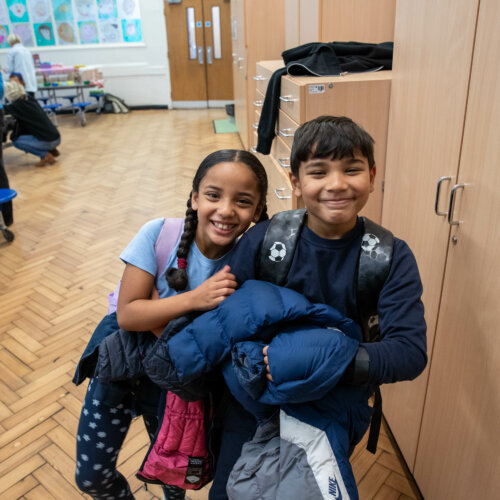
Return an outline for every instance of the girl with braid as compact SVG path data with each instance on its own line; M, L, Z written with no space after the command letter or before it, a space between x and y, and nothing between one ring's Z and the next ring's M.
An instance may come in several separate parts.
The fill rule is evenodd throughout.
M201 163L194 177L182 234L167 263L167 271L155 281L157 262L154 247L165 219L155 219L145 224L119 257L126 263L121 283L117 311L118 326L125 330L141 332L152 331L158 338L168 322L191 312L211 310L235 291L237 283L227 264L233 252L237 239L251 224L268 218L266 210L267 176L261 162L249 152L237 150L221 150L208 155ZM126 478L116 470L117 457L133 417L142 415L150 437L154 436L158 422L156 413L161 391L146 376L138 380L118 382L105 389L99 379L92 378L89 384L80 419L77 437L77 459L76 482L79 488L94 499L134 499ZM164 500L185 499L185 491L175 486L164 486ZM150 300L154 295L157 300Z

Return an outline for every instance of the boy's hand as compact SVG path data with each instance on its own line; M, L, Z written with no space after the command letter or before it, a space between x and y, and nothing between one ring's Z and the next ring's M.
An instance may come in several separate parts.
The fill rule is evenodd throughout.
M211 277L194 290L192 292L194 299L195 310L206 311L216 308L220 302L221 302L229 296L235 291L237 284L235 276L230 271L230 267L227 265Z
M266 365L266 370L267 372L266 377L269 381L273 382L273 379L270 372L269 362L268 358L267 353L269 346L270 345L268 345L263 348L264 362Z

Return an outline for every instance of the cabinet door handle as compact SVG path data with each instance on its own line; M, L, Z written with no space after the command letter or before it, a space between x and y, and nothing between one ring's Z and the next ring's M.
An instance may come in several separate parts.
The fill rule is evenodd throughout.
M211 46L207 46L206 48L207 56L207 64L212 64L213 60L212 55L212 48Z
M199 64L204 64L204 51L202 46L199 46L198 49L198 60Z
M253 124L252 122L252 127L257 130L258 128L258 124L259 123L255 122Z
M446 180L449 181L453 178L450 176L443 176L438 180L436 193L435 204L435 211L436 215L441 216L447 216L449 212L445 212L439 211L439 206L440 192L442 182Z
M262 100L255 100L254 102L253 100L253 105L257 107L263 107L264 101Z
M274 190L275 194L278 199L291 199L291 195L287 196L282 196L277 192L281 192L288 188L275 188Z
M291 165L289 160L291 159L289 158L278 158L278 162L281 167L286 168L290 168Z
M448 221L451 226L458 225L462 222L458 220L454 220L454 213L455 203L456 193L458 189L462 189L464 188L466 184L456 184L452 189L450 195L450 201L448 215Z
M295 102L299 100L295 98L294 99L292 95L288 95L284 96L280 96L279 99L284 102Z
M241 63L246 59L243 57L238 57L237 61L238 63L238 68L239 70L243 69L243 67Z
M252 78L256 81L262 81L267 80L267 78L261 75L256 75Z
M294 133L288 133L292 131L290 130L292 129L289 128L285 129L279 129L279 135L283 137L293 137L294 135Z
M250 149L251 152L255 154L256 152L257 154L257 150L255 146L252 146Z

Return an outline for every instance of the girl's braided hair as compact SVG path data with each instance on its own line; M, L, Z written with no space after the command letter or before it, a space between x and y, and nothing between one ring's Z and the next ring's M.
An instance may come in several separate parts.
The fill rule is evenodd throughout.
M257 177L260 197L259 203L263 204L263 208L259 221L268 219L266 203L266 198L268 186L267 176L264 167L257 157L248 151L240 150L227 149L213 152L204 159L199 166L193 180L191 193L187 202L187 208L183 232L181 236L177 254L177 268L171 266L166 272L166 277L168 285L177 291L181 291L185 289L188 283L187 266L187 258L190 248L195 237L198 223L197 211L192 209L191 202L192 193L198 193L200 184L203 179L210 168L220 163L227 162L241 162L250 168Z

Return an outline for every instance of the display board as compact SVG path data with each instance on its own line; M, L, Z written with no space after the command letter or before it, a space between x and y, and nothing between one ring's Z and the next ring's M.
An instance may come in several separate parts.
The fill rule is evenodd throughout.
M24 46L29 47L56 47L81 45L122 44L142 42L142 33L139 0L0 0L0 48L8 48L7 37L12 32L19 36Z

